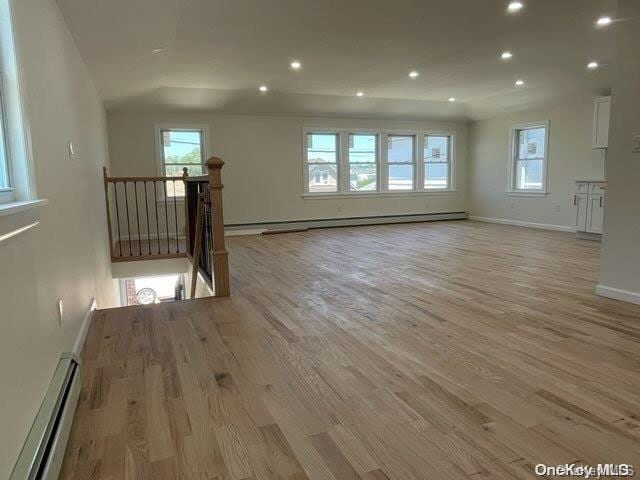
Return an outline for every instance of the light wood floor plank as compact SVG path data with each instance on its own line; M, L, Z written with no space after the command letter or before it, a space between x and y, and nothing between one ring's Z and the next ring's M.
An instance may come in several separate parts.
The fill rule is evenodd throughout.
M534 464L621 462L640 465L640 307L594 296L599 258L598 243L577 240L568 234L465 221L318 230L274 236L229 237L232 297L98 311L94 315L83 355L83 388L62 472L61 479L312 480L534 479Z

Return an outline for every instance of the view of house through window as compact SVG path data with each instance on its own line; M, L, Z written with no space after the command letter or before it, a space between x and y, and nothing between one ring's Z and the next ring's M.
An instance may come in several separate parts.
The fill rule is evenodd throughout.
M123 306L139 305L160 303L184 299L184 274L169 275L150 277L144 277L124 279L121 282L121 293Z
M349 177L350 181L349 186L350 191L377 191L377 135L361 134L349 134Z
M514 187L515 190L542 190L544 186L543 176L546 153L546 126L534 126L515 130Z
M162 166L164 176L175 177L182 177L184 167L188 167L188 174L191 176L197 176L204 175L206 171L205 163L204 132L201 130L173 129L161 129L162 157ZM184 186L183 182L175 182L167 182L166 191L167 196L171 197L176 196L184 196Z
M338 157L338 135L331 133L326 134L322 133L309 133L306 140L307 146L306 157L308 181L308 192L313 193L317 193L338 192L338 187L337 161Z
M450 162L450 137L441 135L427 135L424 140L424 185L425 189L445 189L449 188Z
M305 151L304 164L305 177L304 194L345 194L399 192L423 192L431 190L443 190L452 188L452 134L428 134L378 131L353 133L348 131L330 131L328 132L304 132ZM419 161L419 150L424 148L423 160Z

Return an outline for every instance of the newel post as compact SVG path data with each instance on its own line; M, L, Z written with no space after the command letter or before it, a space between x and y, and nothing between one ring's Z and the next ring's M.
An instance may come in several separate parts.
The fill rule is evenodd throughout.
M114 251L113 238L111 216L111 211L109 197L108 180L107 167L103 165L103 177L105 197L106 211L107 220L108 236L110 253L110 257L113 258L114 256ZM114 196L118 193L114 191Z
M214 289L214 295L217 297L225 297L230 295L228 256L225 245L223 207L221 171L224 163L219 157L211 157L207 162L209 182L209 188L211 207L211 220L213 244L212 258Z

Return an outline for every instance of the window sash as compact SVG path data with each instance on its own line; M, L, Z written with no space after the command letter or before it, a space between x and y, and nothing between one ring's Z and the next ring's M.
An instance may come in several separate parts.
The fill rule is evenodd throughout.
M0 192L6 193L12 191L12 188L9 163L10 159L7 142L4 101L4 98L2 90L2 83L0 79ZM3 200L0 197L0 202Z
M509 190L516 192L544 192L546 189L546 175L548 159L548 137L549 129L548 122L535 122L535 123L512 126L512 133L511 137L512 145L510 164L511 169ZM543 130L543 147L540 155L530 156L526 152L527 144L522 145L521 141L523 133L530 130ZM526 171L529 162L542 162L539 170L540 182L527 182ZM522 154L521 145L525 149L524 158L520 155Z

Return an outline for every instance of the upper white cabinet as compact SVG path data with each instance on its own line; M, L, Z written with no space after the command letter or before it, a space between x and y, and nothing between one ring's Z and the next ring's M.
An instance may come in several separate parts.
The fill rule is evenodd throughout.
M592 148L597 149L601 149L608 148L611 105L611 96L606 96L604 97L597 97L594 101L593 123L592 142Z

